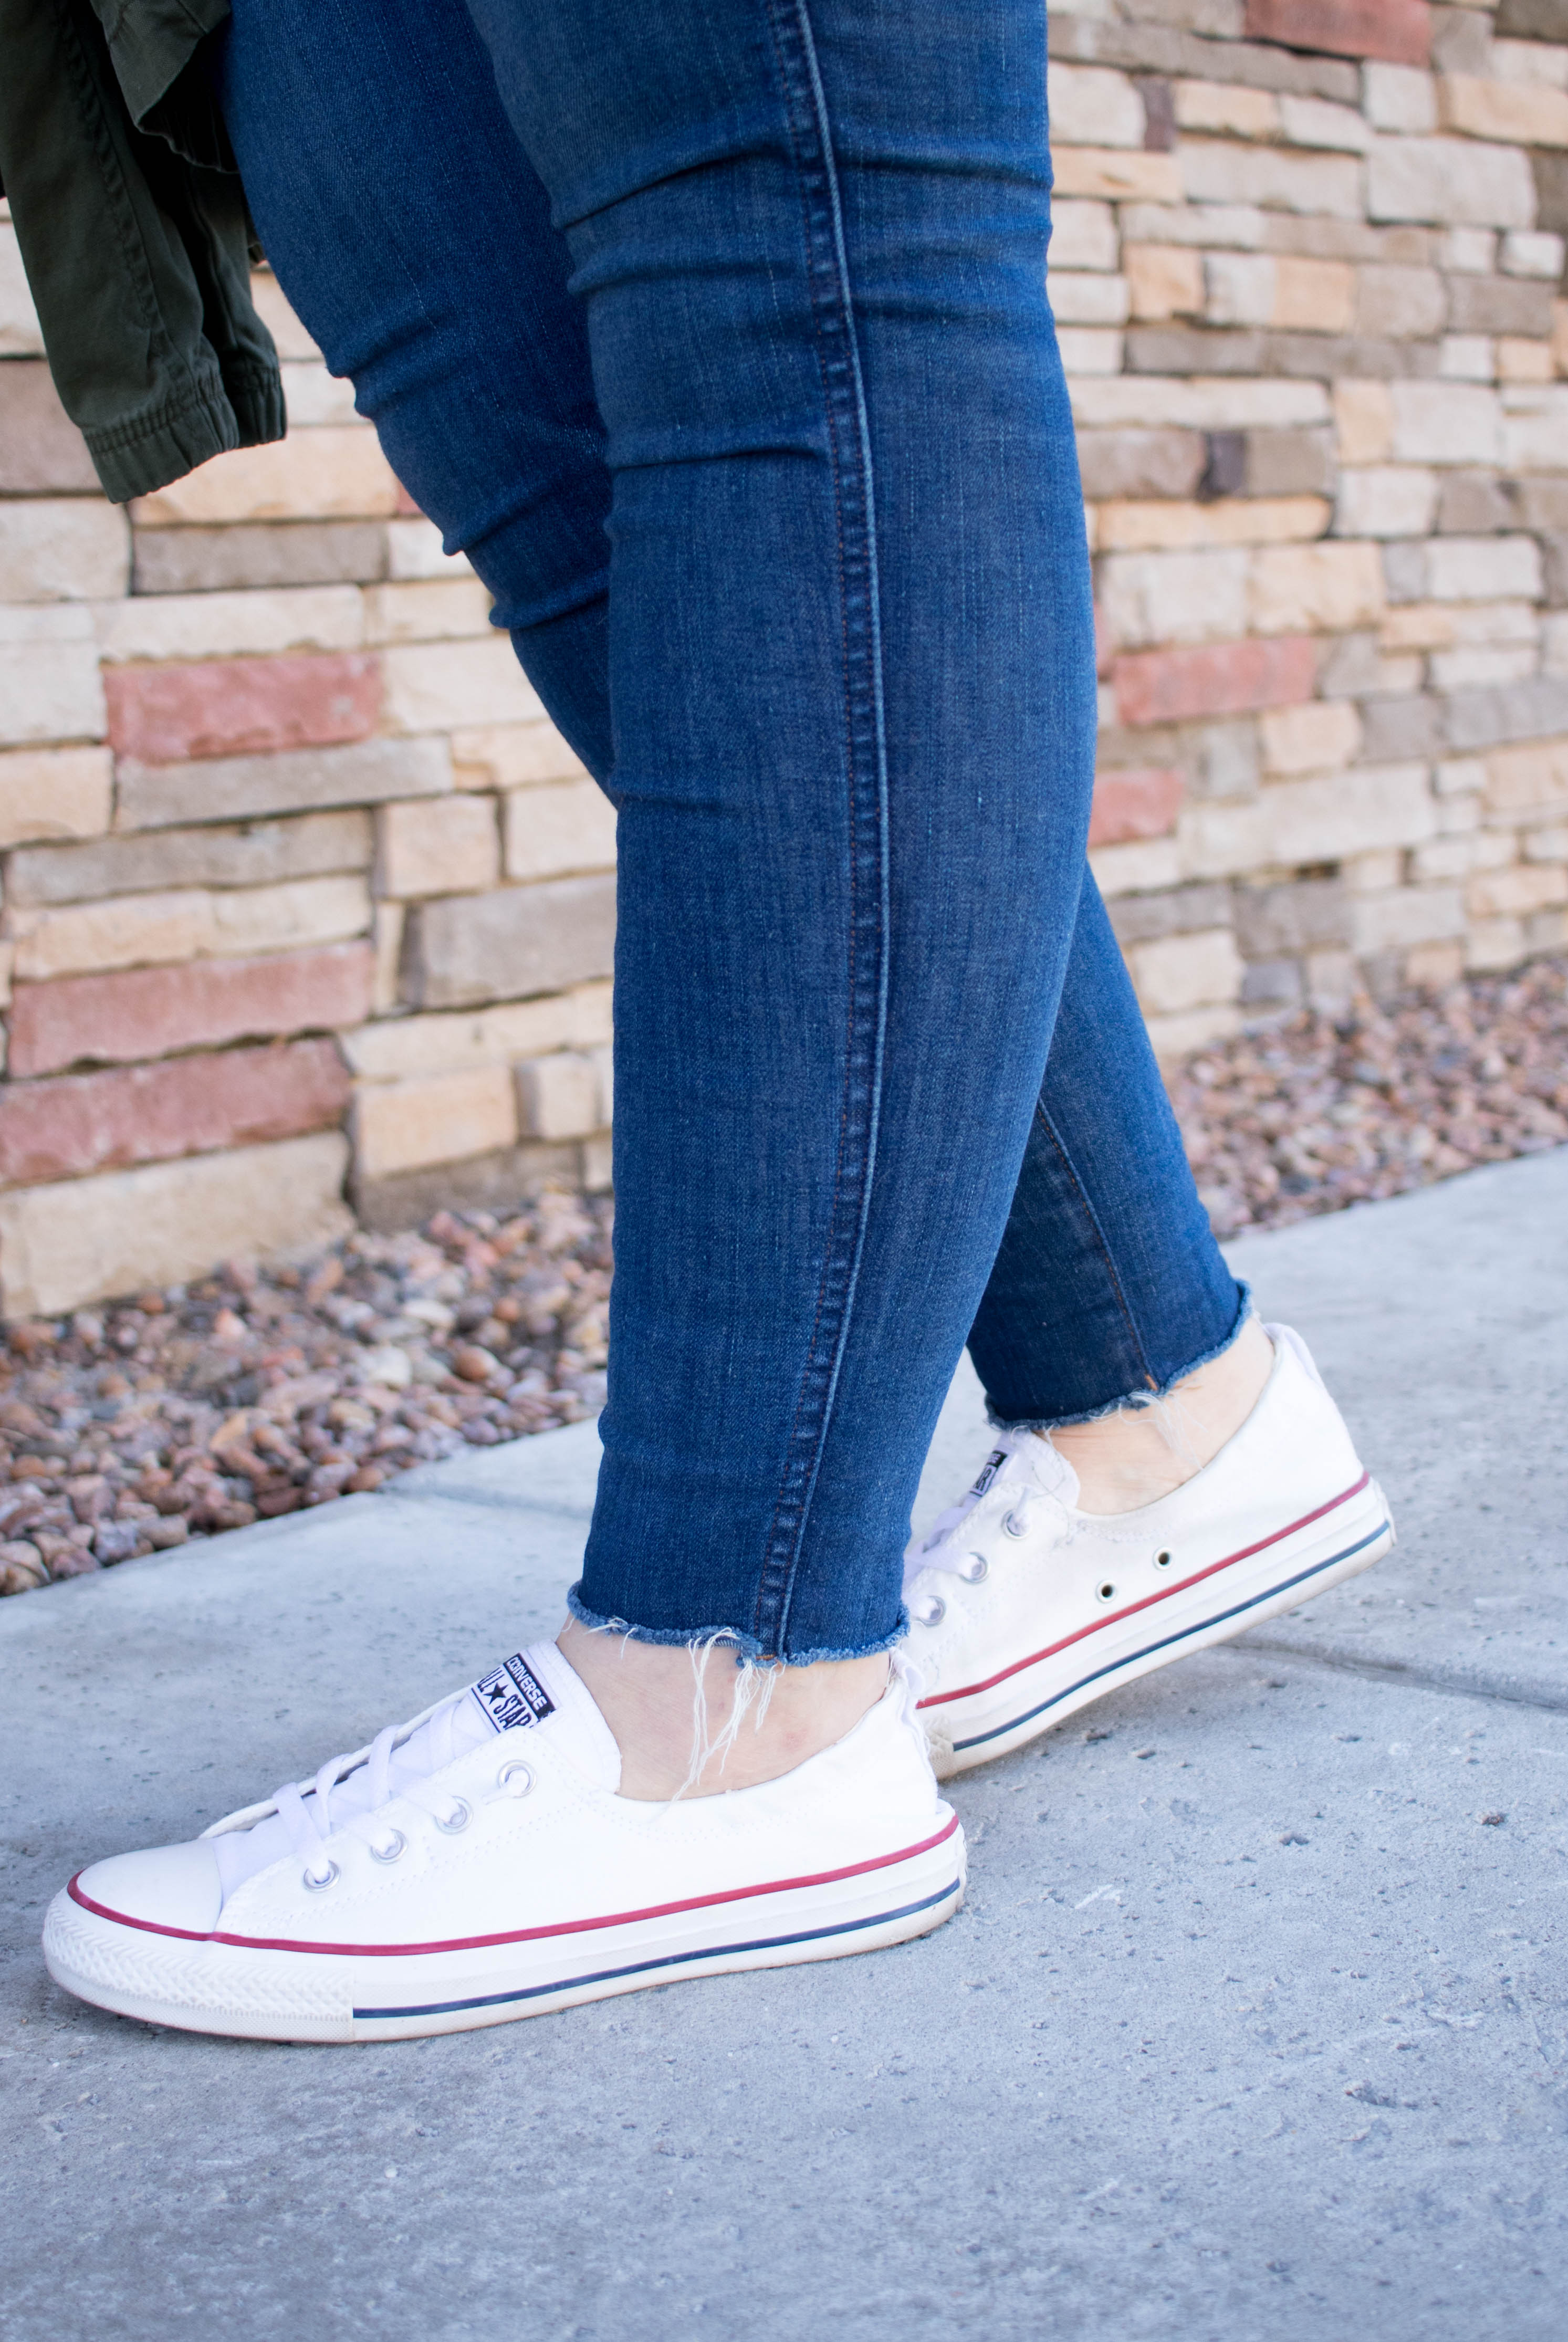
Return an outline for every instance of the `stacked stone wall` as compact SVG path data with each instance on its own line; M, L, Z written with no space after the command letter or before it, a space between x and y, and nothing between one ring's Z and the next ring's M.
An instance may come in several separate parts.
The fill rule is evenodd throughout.
M1568 5L1562 0L1432 7L1425 0L1064 0L1050 28L1057 203L1051 284L1075 404L1101 622L1103 736L1092 851L1158 1046L1170 1056L1293 1006L1515 965L1568 944ZM0 1270L7 1312L47 1311L196 1272L229 1253L305 1242L360 1215L390 1224L440 1198L500 1196L547 1171L606 1181L614 821L523 679L465 562L447 559L267 275L258 288L285 358L291 429L281 445L230 455L124 511L107 505L52 391L11 229L0 221L0 814L8 1057L0 1094Z

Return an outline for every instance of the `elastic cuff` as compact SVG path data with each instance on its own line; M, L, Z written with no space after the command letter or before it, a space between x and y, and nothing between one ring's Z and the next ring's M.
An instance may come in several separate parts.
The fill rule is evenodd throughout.
M842 1661L874 1656L892 1649L906 1637L911 1625L907 1609L901 1605L894 1630L887 1636L857 1646L825 1646L784 1655L764 1652L757 1637L727 1625L702 1629L657 1629L640 1626L621 1618L603 1616L587 1608L580 1599L579 1583L569 1589L565 1601L573 1617L593 1631L614 1634L643 1643L671 1647L709 1646L734 1650L737 1665L750 1661L770 1666L804 1666L824 1661Z
M1224 1354L1236 1341L1253 1313L1251 1286L1238 1279L1239 1307L1235 1322L1223 1339L1174 1371L1163 1384L1154 1388L1143 1387L1086 1410L1041 1418L1002 1418L987 1405L987 1420L998 1431L1047 1433L1054 1429L1097 1421L1124 1410L1151 1406L1166 1398L1181 1381Z

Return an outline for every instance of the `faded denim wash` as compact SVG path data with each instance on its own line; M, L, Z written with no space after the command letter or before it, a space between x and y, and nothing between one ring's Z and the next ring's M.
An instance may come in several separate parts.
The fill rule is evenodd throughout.
M1044 12L1037 0L239 0L219 49L218 90L261 234L282 285L422 507L474 562L544 704L619 809L614 1281L604 1465L575 1612L671 1643L726 1632L743 1653L800 1663L880 1650L901 1635L900 1563L915 1484L944 1391L967 1339L1000 1422L1064 1423L1161 1389L1232 1340L1245 1311L1193 1191L1127 976L1084 861L1096 726L1091 595L1072 425L1044 284L1049 212Z

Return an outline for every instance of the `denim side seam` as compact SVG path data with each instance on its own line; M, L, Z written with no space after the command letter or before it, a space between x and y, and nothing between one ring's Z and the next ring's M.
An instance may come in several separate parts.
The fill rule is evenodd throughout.
M839 190L826 105L805 0L765 0L802 206L806 273L814 315L837 524L844 681L850 881L844 1084L834 1190L814 1321L782 1477L762 1561L753 1621L758 1651L776 1657L787 1637L790 1603L850 1325L867 1222L877 1141L887 1008L889 896L886 764L870 436L854 325Z
M1003 1419L987 1406L987 1420L998 1431L1042 1433L1103 1419L1124 1410L1136 1410L1154 1406L1168 1396L1181 1381L1223 1355L1236 1342L1253 1312L1251 1286L1237 1279L1239 1304L1236 1320L1223 1339L1173 1371L1163 1384L1139 1389L1086 1411L1044 1418Z
M1112 1251L1097 1215L1064 1142L1043 1105L1036 1104L1036 1116L1048 1136L1082 1207L1099 1252L1128 1334L1137 1352L1144 1375L1144 1387L1152 1391L1155 1383L1136 1324L1126 1299ZM1114 1406L1096 1412L1114 1412Z
M901 1605L894 1629L885 1636L860 1645L840 1647L824 1646L782 1656L764 1650L757 1637L732 1626L697 1630L651 1628L634 1625L622 1618L605 1616L588 1608L580 1599L580 1580L568 1590L566 1600L570 1615L591 1631L619 1635L636 1642L671 1647L694 1648L704 1644L733 1646L737 1666L747 1661L790 1666L804 1666L825 1661L844 1661L875 1655L897 1646L910 1632L908 1610Z

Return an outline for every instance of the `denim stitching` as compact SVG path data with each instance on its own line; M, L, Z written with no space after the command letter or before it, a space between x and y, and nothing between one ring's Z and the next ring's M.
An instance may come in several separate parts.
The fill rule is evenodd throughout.
M1037 1104L1035 1112L1059 1157L1060 1163L1078 1198L1098 1249L1130 1339L1143 1370L1146 1386L1154 1391L1158 1386L1114 1266L1114 1258L1091 1200L1079 1179L1072 1160L1043 1105Z
M865 1234L877 1141L887 1000L886 936L888 908L887 796L869 431L856 347L841 211L825 104L805 0L766 0L804 218L807 276L815 314L838 529L848 773L850 896L844 1086L833 1199L814 1322L783 1474L764 1549L754 1618L762 1647L777 1655L786 1636L790 1604L852 1315ZM860 510L850 509L846 534L845 497L858 488ZM862 922L869 927L869 951L859 949ZM869 763L874 789L874 812L864 777ZM844 354L833 356L828 339L835 332Z

